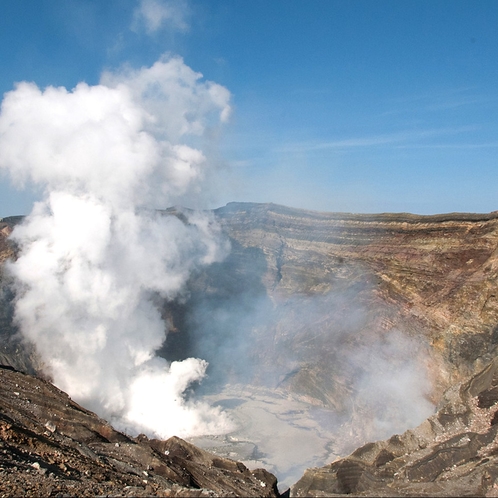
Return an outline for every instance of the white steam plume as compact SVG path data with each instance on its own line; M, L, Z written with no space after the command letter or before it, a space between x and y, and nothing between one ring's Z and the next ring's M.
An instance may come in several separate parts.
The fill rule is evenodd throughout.
M180 297L192 269L222 259L227 249L216 224L205 214L184 212L184 220L154 210L198 198L212 165L198 147L206 135L228 118L230 93L222 86L204 81L179 58L163 59L148 68L128 69L119 74L105 73L99 85L78 84L72 91L51 87L41 91L35 84L22 82L4 97L0 117L0 167L8 171L16 184L35 183L45 188L44 200L36 204L31 214L11 235L20 247L19 258L8 267L18 283L15 317L24 336L35 344L55 383L78 401L132 433L144 432L157 437L224 432L231 423L220 411L185 398L184 390L204 376L207 362L192 358L170 364L154 355L164 341L167 330L155 301Z

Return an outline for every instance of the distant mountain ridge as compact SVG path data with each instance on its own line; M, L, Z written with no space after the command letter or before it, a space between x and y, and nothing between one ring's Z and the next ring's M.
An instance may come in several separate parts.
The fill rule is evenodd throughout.
M253 211L278 213L283 215L304 217L308 217L314 220L318 219L335 220L354 220L367 222L370 221L393 221L417 223L424 222L453 221L487 221L498 218L498 210L487 213L475 213L457 212L434 214L429 215L425 214L415 214L407 212L397 212L363 213L341 212L333 212L310 210L299 208L295 208L273 203L230 202L224 206L213 210L220 214Z

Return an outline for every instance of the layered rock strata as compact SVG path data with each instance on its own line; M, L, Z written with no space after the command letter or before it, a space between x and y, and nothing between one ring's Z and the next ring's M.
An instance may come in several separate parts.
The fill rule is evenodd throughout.
M376 337L399 329L409 335L424 338L432 359L433 379L440 392L451 384L473 373L493 357L498 340L498 295L496 283L498 276L498 212L483 214L456 213L431 216L419 216L405 213L368 215L341 213L320 213L287 208L271 204L265 205L232 203L215 211L217 216L233 243L234 260L260 261L260 281L266 291L278 304L293 296L347 296L340 309L331 309L328 317L322 315L302 340L331 336L344 315L360 309L365 318L354 325L357 336L368 342L368 337ZM294 334L292 348L299 348L299 334ZM237 272L247 271L247 265L240 264Z

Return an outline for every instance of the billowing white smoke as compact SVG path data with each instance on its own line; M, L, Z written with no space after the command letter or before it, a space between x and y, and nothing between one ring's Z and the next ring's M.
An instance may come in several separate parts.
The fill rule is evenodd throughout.
M170 364L154 355L164 341L167 330L156 298L171 299L180 296L192 269L222 259L227 248L215 223L205 214L185 211L183 221L172 215L161 214L155 209L197 200L212 164L199 148L206 136L228 118L230 93L222 86L203 80L179 58L163 59L148 68L104 74L99 85L78 84L72 91L51 87L41 91L35 84L22 82L4 97L0 118L0 167L7 170L16 184L33 183L45 189L44 198L11 237L20 245L20 258L9 266L18 284L16 319L24 336L34 342L56 385L68 392L74 399L132 433L142 432L163 438L175 434L180 436L224 432L231 423L221 411L187 399L185 389L205 375L207 362L192 358Z

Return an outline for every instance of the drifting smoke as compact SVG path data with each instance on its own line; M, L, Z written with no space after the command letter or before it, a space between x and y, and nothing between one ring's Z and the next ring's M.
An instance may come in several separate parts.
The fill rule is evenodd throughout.
M308 466L318 466L370 439L385 437L421 422L433 409L426 396L430 388L424 369L424 347L399 331L383 336L369 330L375 319L358 296L366 286L353 286L347 291L340 287L323 295L297 294L283 300L267 286L269 267L262 248L234 245L231 254L215 218L205 212L182 210L163 212L164 207L179 205L200 206L217 165L204 153L221 124L228 119L230 94L224 87L205 81L178 58L162 59L151 67L104 74L99 85L78 84L72 91L50 87L42 91L35 84L21 83L3 99L0 117L0 168L6 170L17 185L34 184L44 189L44 199L12 234L19 247L19 258L7 266L16 283L15 318L24 337L34 344L55 384L121 429L133 434L142 432L156 437L214 435L236 429L222 410L190 397L188 388L203 379L210 362L210 378L203 388L221 406L231 407L249 427L238 428L241 440L254 441L256 450L240 456L250 461L262 458L292 484ZM182 332L166 339L167 325L160 314L182 309ZM240 384L254 389L243 395Z
M380 440L415 427L435 411L430 399L431 389L427 367L430 362L427 346L422 338L413 337L406 331L395 329L387 331L376 327L378 310L368 309L360 294L371 290L366 282L359 288L331 290L325 294L305 295L295 292L290 296L280 297L265 288L262 281L267 274L264 256L258 256L258 250L241 249L234 241L231 254L222 262L212 265L203 272L198 291L192 290L186 309L186 328L190 336L183 355L200 355L209 361L209 377L200 389L220 405L231 409L231 416L242 426L235 434L235 440L254 443L256 450L245 453L234 445L229 449L251 466L262 466L278 475L282 490L296 482L307 468L322 466L370 441ZM210 441L193 440L211 451L218 451L217 447L209 446Z
M267 270L263 257L246 254L245 258L236 257L240 248L233 242L232 253L222 262L211 265L204 273L209 278L199 292L192 291L188 302L186 326L191 337L184 355L200 355L210 363L210 376L202 388L207 392L214 392L225 382L259 385L272 389L279 388L303 396L335 411L337 415L330 415L336 428L345 423L354 426L355 438L350 438L353 445L374 439L381 439L416 426L433 413L434 407L429 399L432 388L427 369L430 360L428 348L423 338L414 337L399 328L386 331L376 326L378 314L389 310L368 309L360 296L370 291L369 284L364 283L358 288L331 290L325 294L305 295L296 292L291 296L271 299L261 280ZM356 412L369 413L369 422L356 418Z
M349 361L363 373L355 380L356 400L356 409L360 408L363 413L371 413L369 421L363 421L365 433L368 429L377 439L387 438L395 433L402 433L408 428L414 428L425 419L434 413L434 405L429 401L430 385L427 368L423 362L428 360L428 355L422 354L420 342L404 334L398 330L391 330L387 336L378 338L375 343L368 347L361 347L351 355Z
M18 285L15 318L24 337L35 344L55 384L69 393L74 399L131 433L143 432L162 438L175 434L180 436L224 432L231 426L227 417L219 410L186 398L185 389L205 376L207 362L192 358L170 364L154 354L164 342L167 331L157 303L162 299L171 300L182 296L188 276L195 268L221 260L229 249L212 218L205 214L185 212L179 218L155 210L179 203L197 203L214 166L199 148L228 117L230 93L220 85L204 81L179 58L163 59L148 68L104 74L99 85L78 84L73 90L49 87L42 91L35 84L23 82L4 96L0 118L0 167L7 170L16 185L31 183L43 187L45 194L22 225L15 228L12 237L20 247L19 258L8 266Z

